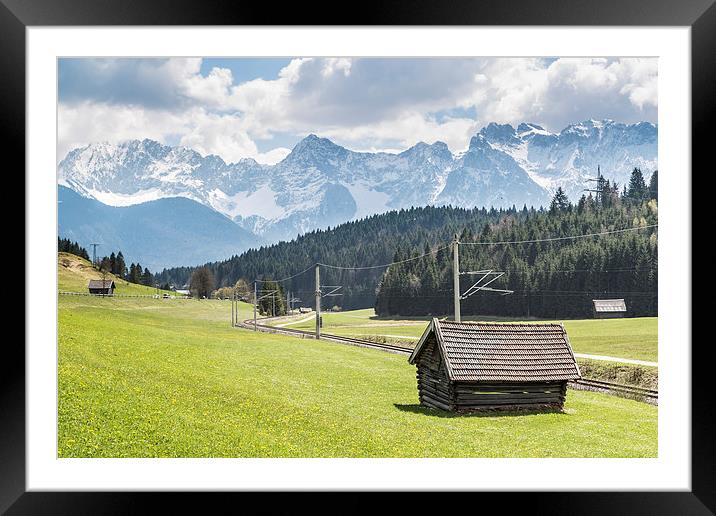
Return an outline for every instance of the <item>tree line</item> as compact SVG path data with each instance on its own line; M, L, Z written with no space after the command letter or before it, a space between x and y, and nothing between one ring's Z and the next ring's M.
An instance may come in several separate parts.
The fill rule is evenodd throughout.
M154 276L148 268L142 267L140 263L131 263L127 266L122 251L111 252L109 256L105 256L99 259L95 266L103 273L111 273L132 283L150 286L154 286ZM81 246L76 242L73 242L68 239L58 238L58 252L67 252L83 258L89 261L90 257L86 249ZM169 290L169 285L166 285L166 289Z
M252 287L254 279L275 282L284 304L286 291L301 299L303 306L314 306L314 275L312 265L320 263L344 267L376 267L358 270L321 267L322 285L342 285L342 296L335 301L346 310L375 306L380 315L446 314L452 311L452 257L450 249L441 249L458 234L461 242L533 239L574 235L655 224L657 220L657 171L653 172L648 183L639 169L635 169L628 184L623 187L606 179L599 184L599 195L584 194L574 205L560 187L547 208L512 207L508 209L464 208L428 206L397 210L342 224L337 227L311 231L292 240L250 250L224 261L205 264L217 289L230 289L240 280ZM591 307L591 298L609 296L626 298L631 312L639 315L656 313L657 233L654 229L582 240L507 246L461 246L461 263L466 268L488 268L507 272L498 285L516 291L511 296L498 296L480 293L463 301L463 313L493 313L497 315L560 317L583 316ZM188 283L199 268L180 267L164 270L155 276L156 281L177 284ZM426 258L387 268L376 266L416 256L428 252ZM285 281L278 281L305 269L304 273ZM464 289L468 287L469 277L463 277Z
M72 254L83 258L89 260L89 255L86 249L81 246L77 243L65 238L58 238L58 252L64 252Z

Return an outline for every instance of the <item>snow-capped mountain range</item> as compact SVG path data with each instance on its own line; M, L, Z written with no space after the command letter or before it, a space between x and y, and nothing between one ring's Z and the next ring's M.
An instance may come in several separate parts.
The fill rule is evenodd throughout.
M168 197L186 197L211 208L268 242L293 238L300 233L391 210L413 206L436 205L503 207L546 205L555 189L561 185L574 201L588 185L586 179L595 177L598 164L606 177L624 185L634 167L640 167L647 177L657 166L657 126L646 122L628 125L609 120L597 121L592 120L568 126L559 133L552 133L535 124L523 123L516 127L491 123L472 138L466 151L454 155L442 141L429 144L421 142L399 154L354 152L316 135L310 135L299 142L285 159L274 165L262 165L251 159L228 164L215 155L203 156L188 148L167 146L151 140L133 140L119 144L97 143L72 150L58 165L59 183L87 197L112 206L128 206Z

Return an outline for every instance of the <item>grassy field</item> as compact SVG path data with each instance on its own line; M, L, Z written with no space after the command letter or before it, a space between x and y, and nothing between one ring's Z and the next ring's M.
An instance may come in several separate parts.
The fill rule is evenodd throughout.
M575 352L652 361L657 361L658 340L657 335L658 319L654 317L598 320L591 319L562 321L566 329ZM372 308L360 310L323 314L323 332L349 336L357 336L379 335L413 344L422 334L426 326L428 318L378 318ZM309 330L315 327L314 320L307 320L302 322L291 324L286 327ZM509 319L492 317L465 317L464 320L477 320L504 321Z
M657 455L657 407L597 393L569 391L564 413L508 415L456 416L418 407L415 370L403 356L331 343L231 329L229 301L136 298L102 298L59 296L58 447L60 457L566 457L653 457ZM250 305L241 306L246 318L252 313Z
M74 297L59 296L58 425L58 453L60 457L578 457L652 457L657 455L657 408L638 402L589 392L569 391L564 413L508 415L456 416L418 407L415 370L404 357L372 350L233 329L229 325L231 310L229 301L175 299ZM91 270L67 263L58 265L60 290L75 290L85 285ZM360 311L325 315L346 326L372 325L369 312ZM424 321L381 321L378 327L420 329ZM151 288L124 284L128 293L155 293ZM242 303L240 316L250 318L252 307Z
M61 252L58 255L58 286L60 291L87 293L88 284L90 279L102 279L101 273L92 266L91 262L80 257L69 253ZM107 274L106 278L115 281L115 294L122 295L153 295L157 293L156 288L131 283L112 274ZM176 296L175 292L160 290L161 295L166 292Z

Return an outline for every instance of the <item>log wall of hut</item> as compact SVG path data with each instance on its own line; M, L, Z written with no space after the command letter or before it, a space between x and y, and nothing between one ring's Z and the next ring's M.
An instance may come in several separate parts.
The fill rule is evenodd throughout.
M420 403L423 405L444 410L452 410L454 406L454 401L455 395L452 383L448 377L445 363L439 351L435 337L432 335L426 343L424 352L420 356L417 366L417 372L418 388Z
M494 409L518 409L544 407L562 408L566 397L567 382L517 383L481 382L451 382L448 377L446 367L434 336L430 336L417 363L417 374L419 398L421 405L448 411L464 411Z
M475 383L459 382L452 386L455 395L454 404L456 410L472 410L500 408L500 409L548 407L562 409L566 396L567 382L521 383Z

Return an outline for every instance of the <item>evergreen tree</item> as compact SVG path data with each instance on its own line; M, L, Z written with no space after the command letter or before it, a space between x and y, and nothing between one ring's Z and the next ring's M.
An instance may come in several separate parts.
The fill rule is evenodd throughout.
M562 188L559 186L552 200L550 206L550 212L552 213L569 210L571 208L571 204L566 194Z
M115 274L120 277L124 278L127 274L127 269L123 254L120 250L116 257L116 264L115 266L116 270Z
M68 239L58 238L58 252L65 252L79 256L89 261L89 256L87 250L80 246L77 242L73 242Z
M127 281L137 284L140 283L141 270L141 266L132 262L129 268L128 276L127 277Z
M650 199L658 199L658 171L655 169L650 178L648 190Z
M111 262L109 257L106 256L102 258L101 259L99 263L99 270L102 272L107 273L111 272Z
M647 198L648 190L640 168L634 168L629 181L628 188L625 187L626 197L631 200L639 202Z
M287 313L285 301L285 293L281 285L276 282L268 280L261 283L261 291L259 297L261 298L258 303L259 312L263 315L270 316L279 316L284 315Z

